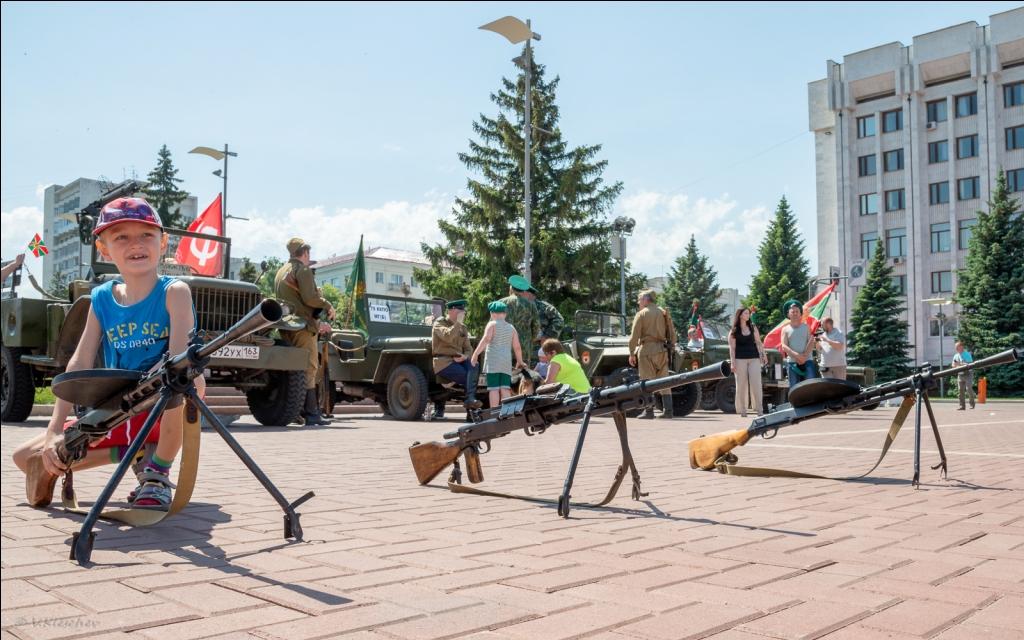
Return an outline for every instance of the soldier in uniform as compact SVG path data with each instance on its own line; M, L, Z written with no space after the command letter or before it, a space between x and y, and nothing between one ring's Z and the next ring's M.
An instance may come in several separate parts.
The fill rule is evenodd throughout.
M447 315L433 321L431 342L434 373L458 384L465 389L465 406L467 411L480 408L483 404L475 398L479 378L477 368L471 365L470 360L473 351L468 330L463 323L467 302L464 298L446 303ZM444 418L444 400L435 402L435 417Z
M527 279L517 274L507 278L510 286L509 296L500 300L507 306L506 321L514 326L518 335L524 359L530 358L532 362L536 362L532 346L536 338L541 332L541 326L537 307L529 297L531 285Z
M306 350L308 355L305 377L306 396L303 409L300 414L306 425L329 425L321 416L316 395L317 378L319 364L317 339L320 317L325 314L328 321L334 320L335 311L331 304L321 296L314 280L313 272L310 267L310 245L298 237L289 240L286 246L290 257L289 261L280 268L275 277L275 296L292 310L292 319L305 321L305 327L296 331L280 330L281 337L291 345Z
M640 308L634 319L629 342L629 362L631 366L638 366L640 379L645 380L669 375L670 356L676 340L676 333L669 314L656 305L656 292L648 288L639 294L638 304ZM662 418L674 418L671 390L660 392L663 408ZM652 419L654 415L653 408L649 406L640 417L644 419Z
M538 298L538 292L532 285L529 289L526 297L533 301L537 309L540 325L540 332L533 342L538 345L549 339L554 339L559 340L565 323L564 318L555 306L545 301Z

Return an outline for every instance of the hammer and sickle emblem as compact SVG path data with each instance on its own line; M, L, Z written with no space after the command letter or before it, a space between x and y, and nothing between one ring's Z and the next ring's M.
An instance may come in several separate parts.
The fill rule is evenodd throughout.
M197 257L199 266L205 266L207 261L216 257L219 251L219 243L206 239L201 240L193 238L190 246L190 250L193 256ZM215 235L219 230L209 225L204 225L198 231L199 233Z

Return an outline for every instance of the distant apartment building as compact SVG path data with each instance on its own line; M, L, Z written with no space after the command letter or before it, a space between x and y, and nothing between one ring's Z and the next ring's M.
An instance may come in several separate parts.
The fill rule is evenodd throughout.
M737 288L721 288L717 301L719 304L723 304L725 308L724 312L731 323L733 315L740 306L741 302L741 297Z
M954 339L947 336L940 348L939 335L955 335L959 308L945 306L945 327L940 329L936 306L922 301L939 298L951 299L957 287L957 270L964 268L967 245L979 209L985 208L999 169L1005 170L1011 191L1024 192L1024 7L991 16L989 26L968 22L914 37L910 46L894 42L844 56L842 63L827 61L827 77L808 84L809 127L815 136L817 205L818 277L835 264L847 277L833 312L846 330L857 291L864 285L864 273L878 243L882 243L894 271L893 282L906 299L909 337L916 362L938 362L941 350L945 364L951 360Z
M668 280L668 276L659 276L648 278L647 283L647 287L653 290L658 294L662 294L667 286Z
M382 247L372 247L364 251L367 293L371 294L408 296L421 299L427 295L414 277L413 268L426 269L430 267L430 263L420 253ZM320 259L313 265L315 272L315 279L318 285L329 284L343 291L347 288L356 252Z
M49 251L43 260L42 286L49 286L55 274L59 273L64 279L84 278L90 269L91 245L81 243L75 214L84 207L97 200L111 187L110 183L86 178L79 178L65 185L49 185L44 192L43 238ZM181 205L181 213L189 221L197 216L197 198L190 195Z

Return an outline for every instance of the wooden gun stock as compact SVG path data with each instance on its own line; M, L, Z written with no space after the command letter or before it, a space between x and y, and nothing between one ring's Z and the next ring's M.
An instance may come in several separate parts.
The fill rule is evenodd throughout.
M442 471L456 460L462 452L457 444L450 444L435 442L421 443L415 442L409 449L409 454L418 480L421 485L427 484Z
M702 437L689 442L689 456L691 468L707 470L713 470L718 459L736 447L744 445L750 439L750 432L744 428L736 431L724 432Z

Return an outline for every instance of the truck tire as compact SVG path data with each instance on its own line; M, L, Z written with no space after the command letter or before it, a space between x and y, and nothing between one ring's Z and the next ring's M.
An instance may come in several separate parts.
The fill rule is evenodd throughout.
M303 371L268 371L270 381L265 387L246 390L247 404L253 416L264 426L284 426L298 417L305 401L305 376Z
M674 388L672 393L673 411L675 417L681 417L691 414L701 403L702 396L701 389L701 385L697 383L693 383Z
M7 422L23 422L30 416L34 400L34 384L32 368L28 365L20 361L21 356L26 350L3 346L2 351L2 421Z
M428 385L426 377L419 368L411 364L402 364L395 368L388 377L387 390L388 409L391 415L399 420L409 421L421 419L428 401Z
M715 398L717 407L724 413L732 414L736 413L735 401L736 387L735 378L732 375L719 381L715 387Z
M707 411L713 411L717 409L717 403L715 391L715 383L706 383L701 385L701 392L700 409Z

